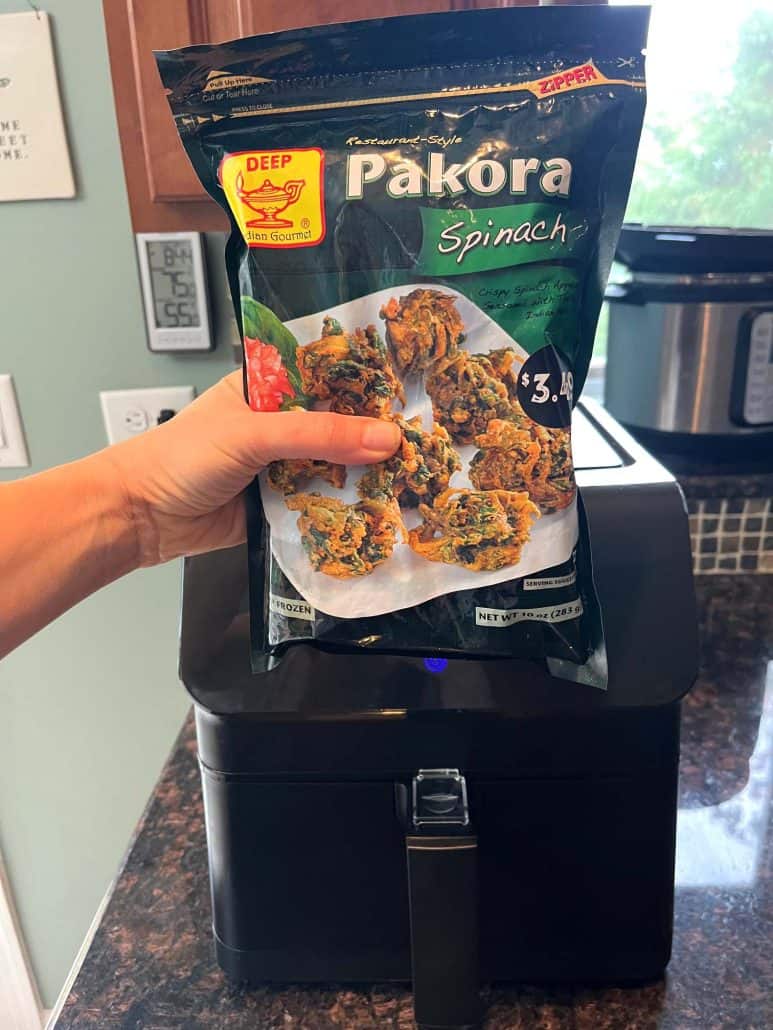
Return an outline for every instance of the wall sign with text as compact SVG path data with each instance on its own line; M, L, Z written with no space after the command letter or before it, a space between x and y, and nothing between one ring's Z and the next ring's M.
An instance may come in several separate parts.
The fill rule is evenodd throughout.
M69 198L75 196L75 186L63 119L49 18L45 12L29 12L0 15L0 201Z

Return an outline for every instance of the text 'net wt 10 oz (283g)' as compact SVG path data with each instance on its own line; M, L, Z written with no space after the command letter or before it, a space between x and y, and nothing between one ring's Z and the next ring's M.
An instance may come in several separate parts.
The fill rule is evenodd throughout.
M251 488L249 542L254 665L293 643L312 640L330 648L553 659L564 675L603 685L603 637L592 577L589 544L572 462L570 415L588 369L599 308L629 190L645 104L643 56L648 14L645 8L553 7L413 16L300 29L156 55L181 138L203 185L228 213L233 229L226 250L229 279L243 337L246 398L256 412L317 409L393 420L403 432L399 451L384 464L354 468L307 460L275 461Z

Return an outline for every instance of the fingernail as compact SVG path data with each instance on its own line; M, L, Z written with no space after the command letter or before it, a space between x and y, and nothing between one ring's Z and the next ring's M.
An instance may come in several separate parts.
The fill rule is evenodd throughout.
M374 421L363 427L361 440L363 448L372 451L390 454L395 451L399 443L400 433L398 427L391 423Z

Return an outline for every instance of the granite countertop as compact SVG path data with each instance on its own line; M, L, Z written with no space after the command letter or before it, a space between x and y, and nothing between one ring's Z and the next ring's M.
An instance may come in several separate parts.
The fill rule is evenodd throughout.
M770 817L773 758L773 576L706 577L698 583L702 646L700 679L684 704L678 833L674 952L665 980L641 987L598 989L487 988L484 992L489 1030L640 1030L657 1027L666 1030L760 1030L773 1025L773 953L771 949L773 828ZM192 722L189 717L146 810L91 941L52 1024L59 1030L248 1030L413 1027L411 992L392 986L353 989L292 987L250 990L230 983L215 964L211 939L204 824Z

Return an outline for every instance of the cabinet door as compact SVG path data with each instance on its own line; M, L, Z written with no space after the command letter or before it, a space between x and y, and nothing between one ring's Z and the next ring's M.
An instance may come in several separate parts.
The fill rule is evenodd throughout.
M226 229L227 219L202 188L180 144L153 58L153 49L168 49L211 40L207 3L201 0L104 0L104 10L118 126L134 231L160 231ZM231 18L236 18L235 6L228 0L212 0L211 6ZM239 25L227 26L226 31L238 36Z
M322 24L401 15L469 9L477 7L498 7L523 5L528 0L506 0L498 3L491 0L287 0L269 5L265 0L235 0L245 35L249 35L315 24ZM266 26L266 15L270 19L270 25Z
M118 125L134 231L226 230L227 217L203 190L182 148L160 83L152 50L161 50L314 24L396 15L489 7L520 6L528 0L311 0L103 0Z
M421 13L431 13L443 11L524 6L538 6L538 0L283 0L280 5L272 6L265 0L233 0L237 9L242 34L248 35L307 25ZM554 5L567 5L588 3L592 0L551 0ZM593 0L593 2L605 4L608 0Z

